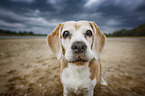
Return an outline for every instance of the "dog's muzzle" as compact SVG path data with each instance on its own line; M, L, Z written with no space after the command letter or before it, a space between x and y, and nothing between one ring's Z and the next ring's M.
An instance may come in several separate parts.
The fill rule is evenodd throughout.
M71 48L73 52L73 60L69 62L74 63L78 63L87 62L88 60L86 57L87 44L86 46L85 42L81 41L75 41L74 43L73 41Z
M73 41L72 47L71 47L73 51L73 53L78 54L85 53L87 48L87 45L82 41L75 41L74 43Z

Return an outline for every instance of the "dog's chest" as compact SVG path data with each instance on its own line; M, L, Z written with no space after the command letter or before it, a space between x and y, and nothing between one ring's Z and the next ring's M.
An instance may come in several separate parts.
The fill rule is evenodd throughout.
M96 84L96 79L92 80L89 78L91 73L90 74L90 69L87 64L82 66L77 66L74 64L68 64L68 67L65 68L62 73L62 80L63 86L70 90L77 91L82 90L86 90L86 91L91 88L93 88Z

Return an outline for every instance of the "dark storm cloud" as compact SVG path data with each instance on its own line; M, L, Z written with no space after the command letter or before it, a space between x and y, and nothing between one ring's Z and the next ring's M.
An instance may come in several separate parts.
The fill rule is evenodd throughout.
M124 28L132 28L137 26L140 24L145 23L145 1L143 0L1 0L0 3L0 28L13 30L17 31L24 30L29 31L33 31L37 33L45 33L49 34L57 24L70 20L86 20L95 21L99 26L103 32L107 33Z

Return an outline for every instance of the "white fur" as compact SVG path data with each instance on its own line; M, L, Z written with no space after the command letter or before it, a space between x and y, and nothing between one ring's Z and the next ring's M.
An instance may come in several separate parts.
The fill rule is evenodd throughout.
M88 63L86 63L86 64L82 66L77 66L76 64L72 64L70 63L69 62L68 67L65 68L62 73L62 83L63 83L65 96L69 95L70 92L75 92L73 93L80 94L83 90L83 94L84 93L88 94L88 96L92 96L90 94L94 95L93 94L93 91L94 87L96 84L96 79L92 80L88 77L90 77L90 69L88 65Z
M70 32L72 36L71 35L71 40L66 39L62 39L62 44L66 50L65 57L65 58L67 61L71 61L72 60L74 56L73 52L71 48L73 42L74 43L76 41L81 41L85 42L86 46L87 44L86 56L85 57L89 59L87 60L91 60L94 56L95 58L93 51L91 50L92 38L87 37L87 40L84 36L84 32L86 32L86 30L93 30L91 29L90 28L85 26L86 27L82 27L78 30L73 29L73 27L69 28L65 28L62 32L66 30L69 30ZM73 32L70 31L75 31Z

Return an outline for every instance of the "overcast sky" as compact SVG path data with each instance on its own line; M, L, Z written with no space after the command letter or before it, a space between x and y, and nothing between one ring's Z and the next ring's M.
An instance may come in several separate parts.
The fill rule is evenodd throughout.
M60 23L64 23L62 22L73 20L77 21L80 20L84 20L95 21L100 28L104 33L110 33L117 30L124 28L130 29L139 25L145 23L145 0L0 0L0 28L5 29L16 31L32 31L36 33L47 34L48 34Z

